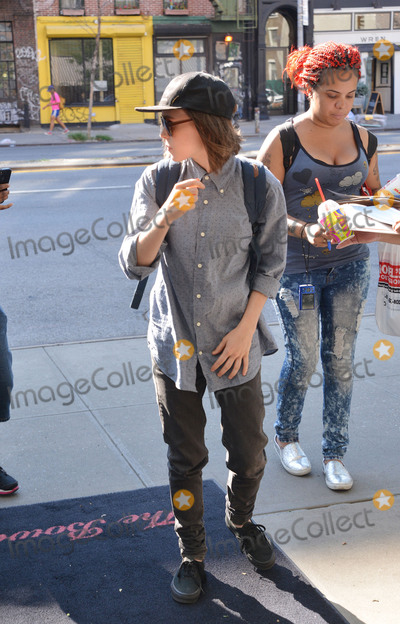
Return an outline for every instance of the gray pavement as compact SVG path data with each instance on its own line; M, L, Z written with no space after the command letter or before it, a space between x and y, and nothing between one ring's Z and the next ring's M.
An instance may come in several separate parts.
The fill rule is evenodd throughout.
M159 126L155 123L139 123L137 124L115 124L108 126L99 126L92 127L91 138L95 140L96 135L107 135L117 142L146 142L159 139ZM56 127L51 136L45 134L46 129L39 126L33 126L29 129L22 128L12 131L0 130L0 147L9 147L8 140L17 146L30 145L43 145L62 144L73 140L68 135L63 133L60 127ZM260 121L257 128L255 121L240 121L240 127L244 138L257 137L264 137L277 125L287 120L289 115L283 116L272 116L268 119ZM363 116L359 115L356 116L357 121L374 132L389 132L393 130L400 130L400 114L387 114L383 125ZM71 133L87 131L83 124L77 130L72 123L69 127Z
M351 442L346 462L355 480L354 488L347 492L331 492L323 481L320 449L322 392L320 371L315 374L307 397L301 429L301 442L313 465L312 474L301 478L290 476L282 468L270 442L267 448L268 464L257 502L256 520L264 524L275 540L319 589L337 606L351 624L396 624L399 612L400 550L398 535L400 515L400 474L398 466L398 389L400 357L400 338L382 335L377 328L374 315L363 316L356 352L355 382L351 427ZM167 484L166 454L159 422L150 371L150 360L145 336L13 349L15 385L11 420L1 426L1 464L20 481L19 493L0 501L2 508ZM280 348L277 354L263 359L262 372L264 399L266 409L265 430L272 442L277 382L284 354L281 332L276 322L270 327ZM205 403L208 418L207 433L210 460L203 477L214 479L224 488L226 480L225 454L220 439L219 414L213 396L207 396ZM114 126L108 129L114 140L147 141L158 138L158 128L145 123L132 126ZM7 135L32 145L49 141L68 141L64 135L45 136L40 129ZM264 135L284 118L275 118L260 122L260 133ZM390 359L375 350L384 340L393 346ZM394 504L389 508L384 502L393 503L390 495L374 503L373 496L384 490L394 495ZM388 116L387 129L400 129L400 116ZM254 122L242 122L243 134L249 137L254 133ZM12 147L0 158L12 160ZM58 164L47 161L46 167Z

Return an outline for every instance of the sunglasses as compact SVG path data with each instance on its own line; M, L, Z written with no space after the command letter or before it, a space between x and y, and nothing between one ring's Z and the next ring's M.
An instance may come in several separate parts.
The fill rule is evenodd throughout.
M173 132L173 127L180 124L193 121L190 118L178 121L171 121L167 119L162 115L160 117L161 124L163 128L167 133L171 137Z

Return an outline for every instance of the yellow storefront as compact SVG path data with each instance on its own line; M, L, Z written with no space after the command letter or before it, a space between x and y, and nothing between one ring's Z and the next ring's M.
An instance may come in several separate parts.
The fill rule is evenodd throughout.
M133 107L145 104L152 104L154 99L153 52L152 42L153 30L152 17L132 16L110 16L101 18L101 30L98 60L98 67L96 71L93 111L93 122L122 123L142 123L145 115L135 111ZM94 49L94 43L98 26L96 17L61 17L37 17L37 26L39 90L41 106L40 123L45 124L50 120L50 107L41 110L49 100L48 86L52 84L65 102L60 118L69 123L87 123L90 85L90 72Z

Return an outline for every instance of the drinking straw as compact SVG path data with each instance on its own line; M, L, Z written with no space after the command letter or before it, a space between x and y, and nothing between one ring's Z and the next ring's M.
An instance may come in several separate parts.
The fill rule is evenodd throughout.
M315 181L319 192L323 202L325 201L325 197L323 192L319 181L318 178L315 178ZM329 241L327 241L328 250L330 251L331 249L331 242Z

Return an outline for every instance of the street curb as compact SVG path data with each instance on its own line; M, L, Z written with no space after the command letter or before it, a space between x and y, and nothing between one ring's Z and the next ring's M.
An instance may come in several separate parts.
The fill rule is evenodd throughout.
M153 155L138 157L119 157L76 159L77 158L53 159L46 161L21 161L3 160L3 166L9 166L13 171L24 170L32 171L46 169L60 169L96 167L146 166L157 162L162 156L160 153L159 157ZM395 151L400 151L400 144L388 144L384 145L378 145L377 149L378 153L383 153ZM257 155L257 151L242 151L241 155L255 159Z

